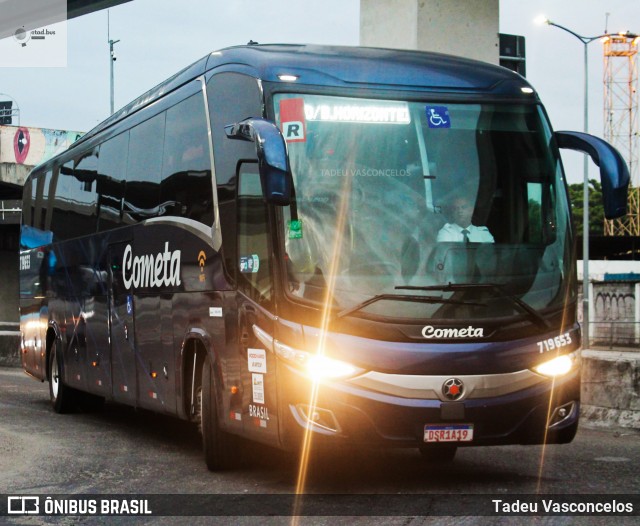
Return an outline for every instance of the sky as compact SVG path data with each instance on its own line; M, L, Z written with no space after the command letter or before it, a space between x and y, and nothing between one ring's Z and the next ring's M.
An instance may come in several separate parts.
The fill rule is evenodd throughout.
M359 45L359 0L189 0L135 0L109 10L110 38L121 41L115 45L115 105L117 109L182 68L216 49L246 43L251 39L263 43L304 43L350 45ZM587 37L604 33L608 14L608 32L626 30L640 34L640 0L500 0L500 32L526 36L527 78L537 90L556 130L583 130L583 46L576 38L557 28L534 24L533 20L540 14ZM100 11L67 22L67 67L19 68L0 67L0 91L16 101L21 111L20 125L87 132L109 115L109 57L107 11ZM597 41L589 45L589 132L603 137L603 68L602 45ZM569 182L580 182L582 178L582 154L563 152ZM597 169L593 168L590 177L597 177Z

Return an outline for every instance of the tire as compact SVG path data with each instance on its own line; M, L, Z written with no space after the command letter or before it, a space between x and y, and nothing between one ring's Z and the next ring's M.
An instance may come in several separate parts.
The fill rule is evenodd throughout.
M73 412L76 408L79 400L78 391L65 385L62 380L63 377L64 367L62 358L57 349L59 345L58 339L53 341L49 356L49 388L50 398L54 411L61 414Z
M433 464L447 464L453 462L458 448L455 446L450 445L444 446L432 446L420 445L419 450L424 460Z
M220 429L217 410L215 383L213 369L208 355L203 363L201 388L197 392L198 399L197 404L199 411L199 425L202 435L204 456L207 467L211 471L217 471L230 468L235 464L236 447L232 442L232 437Z

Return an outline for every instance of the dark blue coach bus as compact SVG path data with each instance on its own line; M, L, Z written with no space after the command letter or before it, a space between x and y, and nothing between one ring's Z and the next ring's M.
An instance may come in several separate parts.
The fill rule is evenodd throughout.
M412 51L295 45L250 45L215 51L133 101L77 141L65 152L35 168L25 184L20 263L21 358L26 373L49 383L52 406L59 413L98 406L106 400L173 415L200 425L208 468L217 470L233 462L237 436L288 449L319 443L418 448L428 459L451 460L459 446L571 442L578 426L580 391L580 330L576 318L576 260L569 202L558 147L587 152L600 167L608 218L625 214L628 171L618 152L598 138L575 132L553 132L536 92L523 78L503 68L455 57Z

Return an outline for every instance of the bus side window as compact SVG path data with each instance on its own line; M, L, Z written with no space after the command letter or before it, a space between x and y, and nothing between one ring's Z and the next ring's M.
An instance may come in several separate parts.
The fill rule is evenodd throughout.
M236 228L238 215L236 206L237 188L237 169L238 159L254 159L256 150L253 142L228 139L225 132L225 126L242 120L250 116L261 116L263 111L261 88L255 78L235 72L223 72L214 74L207 83L207 93L212 135L215 172L221 231L230 235L222 235L222 253L227 277L234 282L237 278L238 256Z
M47 221L55 232L58 240L67 240L95 233L97 220L97 197L95 193L95 182L97 171L97 157L94 152L86 154L75 162L70 160L62 166L58 174L56 187L51 190L51 197L55 195L51 218ZM42 221L44 226L45 218L43 213Z
M37 193L38 183L43 174L38 174L37 176L32 178L31 195L31 201L30 208L31 206L30 220L29 225L37 228L36 220L37 210Z
M197 93L167 110L164 155L160 196L160 206L159 215L175 215L192 219L209 226L213 225L213 202L211 168L208 135L203 93Z
M128 154L129 138L129 132L125 132L115 137L110 139L101 145L99 154L97 187L99 216L98 231L104 231L119 227L121 219L121 203L124 196L124 184Z
M125 198L123 214L123 223L132 224L158 215L163 151L166 114L164 112L145 121L131 129L130 134L125 191Z
M238 251L239 287L246 294L260 304L266 304L270 302L272 294L271 262L270 256L267 206L263 198L257 163L245 162L239 167L238 206Z
M48 194L48 188L51 177L51 170L49 170L44 174L40 174L34 182L36 182L34 196L35 200L34 215L33 219L35 228L42 229L43 223L43 209L46 214L46 202L45 200Z
M32 193L33 184L32 179L28 179L25 183L24 187L23 198L23 213L22 224L32 226L32 197L31 193Z

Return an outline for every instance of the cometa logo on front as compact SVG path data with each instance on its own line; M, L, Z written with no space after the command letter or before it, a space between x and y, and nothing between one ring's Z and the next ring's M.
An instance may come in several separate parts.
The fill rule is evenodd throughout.
M131 245L127 245L124 252L122 266L122 273L124 285L126 289L142 287L150 287L177 286L181 284L180 275L181 264L180 260L181 254L181 250L169 251L169 243L166 241L164 252L139 256L133 256Z
M425 326L422 330L423 337L427 339L448 339L463 338L484 337L484 328L477 328L470 326L463 328L436 328L432 326Z

